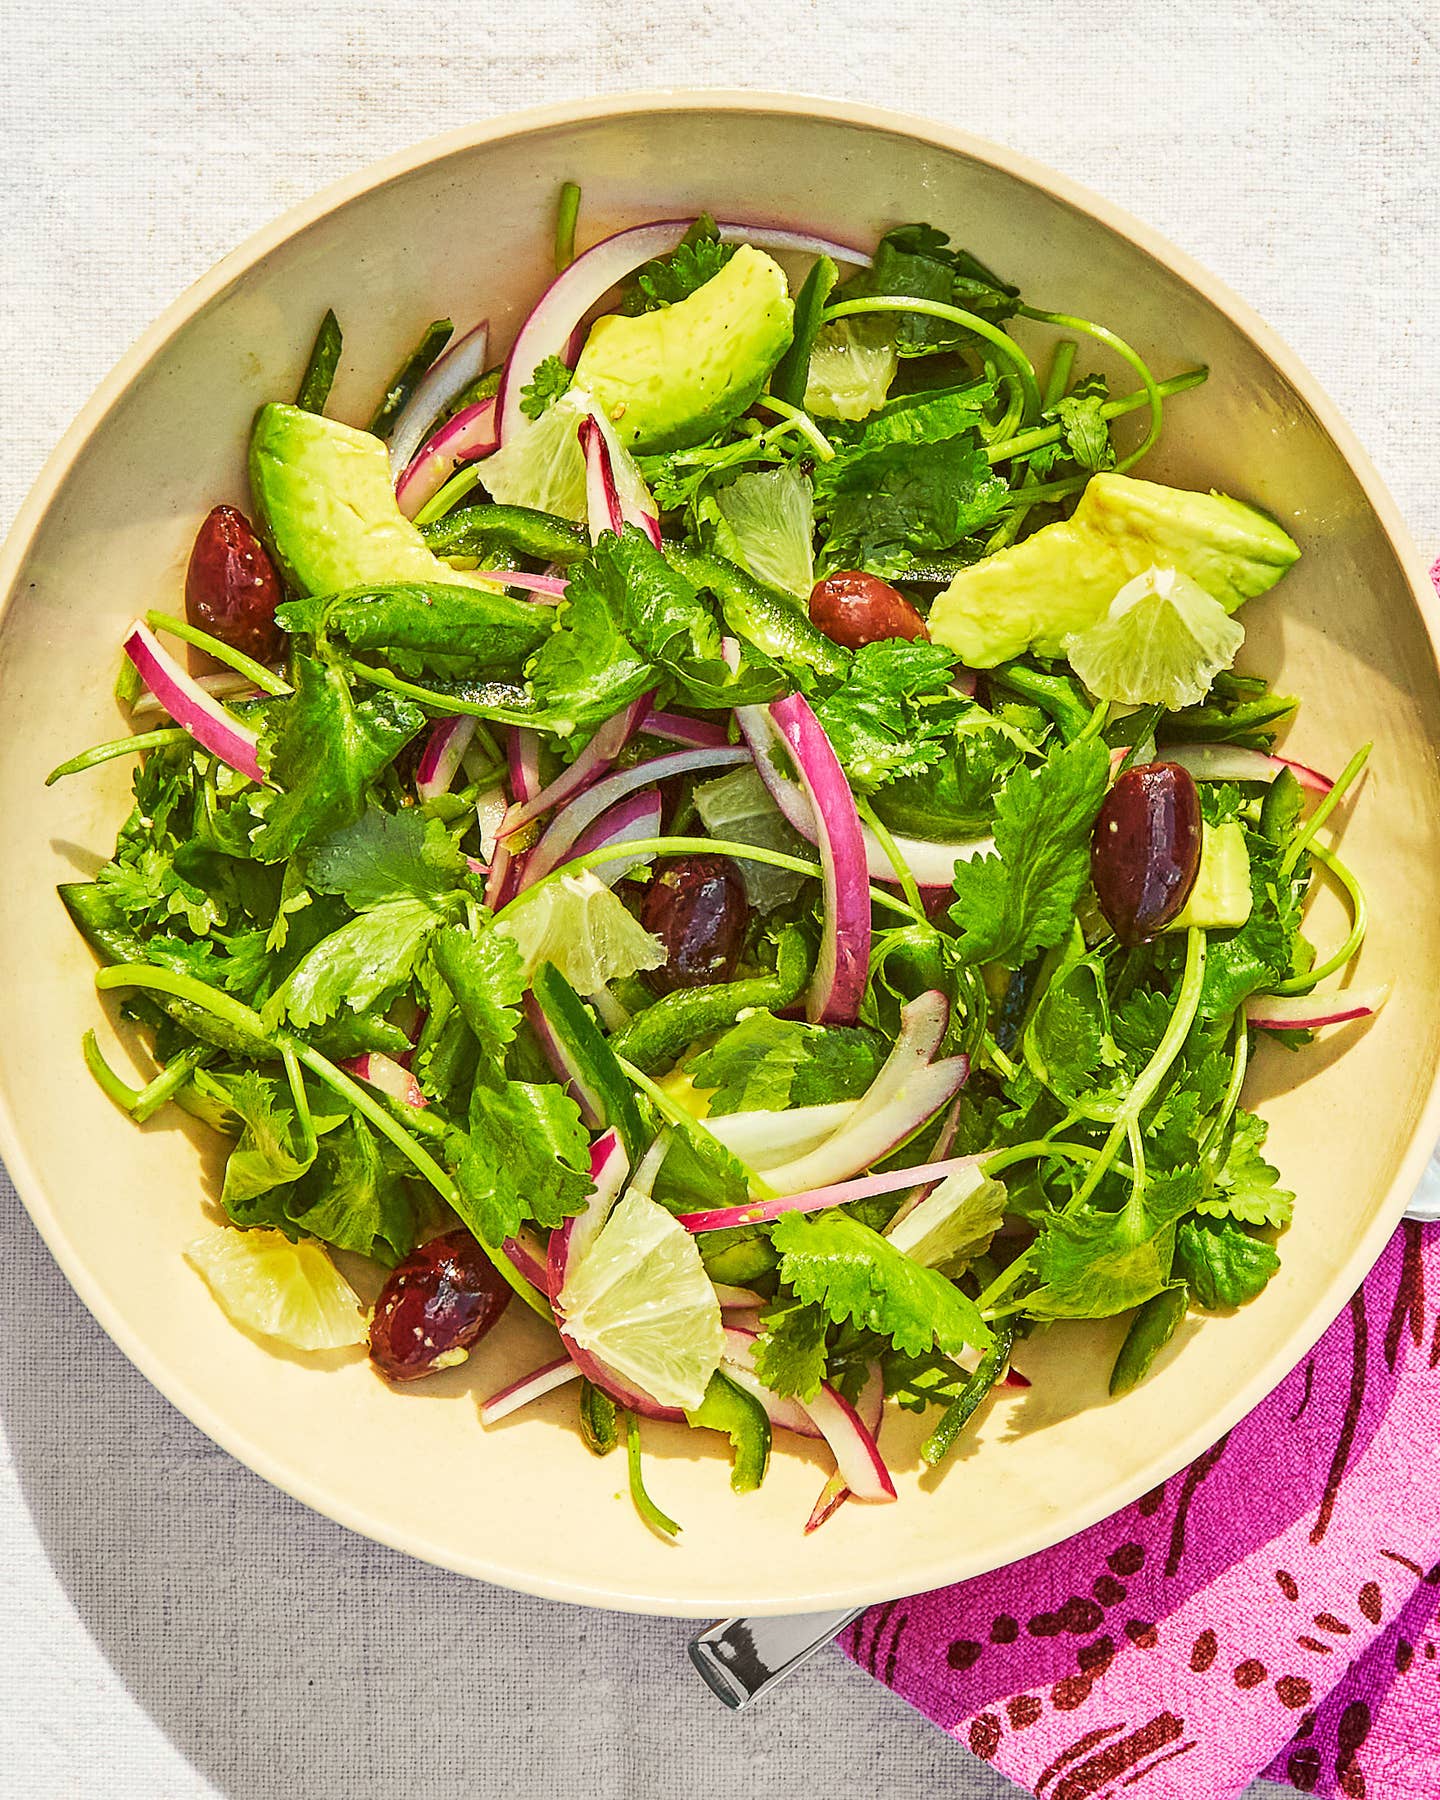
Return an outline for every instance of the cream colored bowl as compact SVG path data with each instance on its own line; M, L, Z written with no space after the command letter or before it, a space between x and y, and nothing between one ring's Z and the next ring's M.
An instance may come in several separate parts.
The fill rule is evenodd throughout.
M866 108L750 94L697 93L612 99L512 117L429 143L327 191L230 255L167 312L104 383L51 458L4 551L0 629L0 946L0 1150L54 1255L102 1325L154 1383L206 1432L275 1484L365 1534L460 1572L567 1601L678 1615L804 1610L899 1595L981 1572L1046 1546L1125 1504L1209 1445L1285 1375L1343 1306L1394 1228L1440 1126L1434 1095L1440 992L1440 768L1434 601L1392 502L1328 399L1273 334L1218 283L1129 217L1019 157L939 127ZM130 775L120 763L45 791L43 774L66 755L121 728L111 692L122 626L146 606L175 605L196 522L218 500L245 503L243 444L257 404L293 392L319 315L333 304L348 334L335 408L355 418L429 318L488 316L502 345L547 279L555 191L566 177L583 182L585 240L626 223L699 211L804 226L855 242L917 217L935 222L1023 287L1034 303L1108 321L1168 373L1201 361L1214 371L1206 388L1170 403L1163 446L1141 473L1231 493L1272 510L1305 548L1303 561L1270 598L1246 607L1248 661L1305 698L1289 749L1332 770L1364 739L1377 746L1360 801L1344 824L1347 854L1369 884L1375 921L1359 979L1395 981L1395 997L1373 1027L1338 1032L1302 1055L1262 1050L1252 1086L1272 1124L1273 1156L1300 1197L1278 1278L1238 1316L1190 1322L1149 1382L1118 1403L1104 1395L1116 1330L1054 1330L1021 1357L1034 1387L998 1398L940 1480L920 1476L908 1416L885 1429L901 1499L887 1508L851 1504L811 1538L800 1529L824 1477L819 1457L785 1443L760 1494L734 1498L723 1461L683 1428L647 1428L653 1494L685 1527L678 1545L657 1541L630 1509L621 1455L597 1461L579 1443L567 1390L486 1433L474 1400L550 1354L537 1321L512 1314L470 1363L407 1393L390 1390L357 1358L326 1369L268 1351L229 1325L179 1252L203 1227L214 1164L168 1115L137 1131L98 1093L79 1060L81 1032L100 1017L91 960L52 891L109 851Z

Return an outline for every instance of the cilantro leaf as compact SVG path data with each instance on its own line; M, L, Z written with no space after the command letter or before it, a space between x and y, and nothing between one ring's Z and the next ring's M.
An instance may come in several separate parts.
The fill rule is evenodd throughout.
M528 988L520 952L513 938L502 932L487 929L477 936L457 927L438 933L431 943L431 954L441 977L452 992L462 1017L479 1044L483 1056L493 1065L499 1065L520 1024L518 1009Z
M1112 1316L1144 1302L1170 1284L1178 1220L1193 1209L1201 1190L1200 1171L1191 1168L1152 1178L1138 1197L1116 1212L1089 1206L1049 1215L1033 1249L1034 1266L1041 1285L1024 1300L1025 1311L1038 1318L1096 1318Z
M1071 460L1081 468L1092 472L1113 468L1116 461L1108 423L1101 410L1108 396L1104 382L1100 382L1097 389L1090 387L1063 397L1054 408L1055 420L1061 425L1064 443Z
M293 1182L311 1166L315 1152L304 1147L292 1106L279 1104L277 1084L253 1071L245 1071L223 1087L203 1071L198 1071L195 1084L218 1100L241 1125L241 1134L227 1161L221 1196L222 1205L237 1224L248 1225L268 1222L254 1216L252 1201Z
M534 693L550 727L560 736L593 729L653 685L654 671L648 659L636 649L624 632L624 580L601 545L585 562L572 566L565 600L555 611L556 630L530 661L527 671Z
M633 316L670 306L688 297L720 271L735 253L738 246L721 243L713 216L704 212L691 226L675 251L664 257L653 259L638 271L623 298L620 310L626 315Z
M864 295L905 295L951 303L998 323L1014 315L1018 307L1018 290L1003 281L968 252L952 248L946 235L923 223L895 227L879 241L871 268L848 280L837 297L848 298ZM901 356L913 356L953 349L974 339L958 325L918 314L899 315L897 345Z
M871 1084L880 1065L881 1051L872 1033L859 1028L815 1026L776 1018L768 1011L756 1010L726 1031L713 1046L688 1061L685 1069L698 1089L712 1089L708 1112L715 1117L751 1110L780 1110L860 1097Z
M1214 1192L1198 1203L1196 1211L1207 1217L1232 1219L1247 1225L1284 1227L1293 1217L1294 1193L1279 1186L1279 1172L1259 1154L1269 1129L1265 1121L1242 1110L1236 1114L1226 1158L1214 1175Z
M947 550L998 516L1008 502L1009 488L988 462L979 444L962 435L929 442L892 441L839 456L816 469L816 507L825 520L826 535L819 562L822 574L852 567L882 576L902 575L919 552Z
M1028 746L998 720L973 707L959 717L946 754L916 776L895 778L877 796L874 803L883 820L893 831L938 842L959 841L979 835L989 829L998 792L1009 774L1017 767Z
M368 786L427 722L416 706L383 690L357 702L340 670L302 654L294 658L295 695L276 713L261 740L260 758L265 771L283 791L267 798L263 822L253 837L254 854L260 862L281 862L317 838L358 819L364 811Z
M521 411L530 419L538 419L551 403L567 392L573 380L573 372L558 356L552 355L543 359L536 367L532 380L521 389Z
M916 775L941 759L950 747L956 723L971 704L953 692L951 653L932 643L889 640L868 644L857 652L844 684L819 705L816 713L854 788L868 795L895 777Z
M1000 961L1016 967L1036 950L1053 947L1069 932L1088 877L1091 828L1107 787L1109 757L1104 743L1087 739L1053 751L1039 769L1017 769L1008 779L996 805L994 832L998 854L958 863L955 872L956 901L949 912L959 934L959 951L966 962Z
M808 1400L814 1397L827 1374L827 1335L831 1321L823 1307L783 1298L771 1303L761 1314L761 1333L754 1347L755 1371L760 1380L777 1395Z
M406 1181L409 1165L361 1119L352 1115L335 1130L321 1137L315 1162L285 1202L289 1221L298 1229L338 1248L364 1255L391 1266L412 1251L419 1239L419 1218Z
M319 892L343 895L349 908L357 912L404 898L437 900L460 884L468 866L440 819L427 820L415 809L391 813L372 807L358 820L323 839L307 854L306 871L309 885Z
M300 1028L322 1023L346 1005L356 1014L370 1010L382 996L395 991L412 977L428 937L444 919L429 902L414 897L384 902L359 915L320 940L299 961L263 1008L268 1023L284 1018Z
M113 904L135 922L157 924L171 918L180 918L195 936L205 936L213 927L224 922L227 910L217 897L183 876L177 868L173 852L152 842L136 853L105 865L96 873L96 880Z
M956 1354L968 1345L986 1349L993 1337L973 1301L938 1273L915 1264L872 1229L836 1209L814 1214L785 1213L773 1225L772 1240L781 1257L781 1279L803 1300L823 1308L836 1324L847 1320L888 1339L901 1350L915 1355L937 1346L947 1354Z
M482 669L515 666L547 639L550 627L545 609L483 588L442 582L398 583L353 588L335 595L290 600L276 614L286 631L342 640L353 650L386 652L392 661L417 671L429 667L457 674L472 674Z
M578 1211L593 1188L589 1175L589 1142L576 1103L557 1085L511 1081L498 1091L477 1083L471 1102L468 1141L456 1171L455 1209L472 1232L484 1242L496 1247L528 1221L553 1228Z
M1209 1312L1239 1306L1259 1295L1278 1268L1280 1260L1275 1248L1231 1220L1188 1219L1181 1224L1176 1241L1175 1273L1188 1280L1197 1304Z

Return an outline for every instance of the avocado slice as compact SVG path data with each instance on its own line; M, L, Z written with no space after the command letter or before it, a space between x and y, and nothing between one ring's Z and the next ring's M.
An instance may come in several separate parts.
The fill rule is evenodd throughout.
M575 383L595 397L628 448L646 454L698 445L741 415L756 400L793 334L793 307L782 268L765 253L743 244L716 274L682 301L635 317L607 315L594 323L575 368Z
M1067 638L1097 622L1125 583L1153 566L1180 570L1230 611L1271 588L1300 556L1299 548L1281 528L1259 511L1226 496L1171 488L1110 472L1092 477L1071 519L1043 527L1021 542L961 570L935 601L928 619L932 639L952 649L971 667L989 668L1031 650L1047 658L1063 655Z
M1252 888L1249 857L1242 826L1232 819L1219 825L1203 825L1201 855L1197 877L1183 908L1164 930L1177 933L1192 926L1213 930L1238 929L1248 921L1252 907Z
M394 583L464 585L494 591L494 583L478 581L439 558L426 545L419 530L402 515L395 500L386 446L375 436L288 404L270 403L261 408L252 431L249 458L250 481L262 530L290 586L302 594L329 594L355 587Z

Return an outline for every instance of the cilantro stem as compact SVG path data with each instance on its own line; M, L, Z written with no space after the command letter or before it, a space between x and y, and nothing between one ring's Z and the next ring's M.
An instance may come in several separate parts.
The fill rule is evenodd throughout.
M617 1054L616 1061L625 1075L654 1106L662 1119L684 1131L697 1131L705 1138L715 1143L725 1156L744 1172L751 1200L762 1200L776 1197L774 1188L768 1185L761 1176L733 1152L725 1148L709 1129L705 1121L682 1107L645 1073L624 1057Z
M1292 976L1272 985L1271 991L1277 994L1301 994L1309 991L1324 978L1345 967L1360 949L1368 928L1368 907L1363 888L1354 874L1332 851L1317 843L1310 843L1308 852L1339 884L1348 898L1352 915L1351 929L1338 949L1304 974Z
M998 1301L1004 1296L1030 1267L1033 1246L1025 1249L983 1290L976 1300L976 1305L983 1317L993 1309Z
M282 1055L306 1160L312 1161L317 1153L318 1143L311 1111L298 1058L293 1048L287 1045L282 1047Z
M1141 459L1154 445L1160 435L1163 413L1163 395L1149 367L1133 348L1116 334L1104 326L1069 315L1048 312L1022 305L1019 309L1021 316L1058 327L1079 331L1094 338L1105 345L1132 368L1140 378L1150 413L1150 422L1146 433L1139 445L1114 465L1117 471L1128 469Z
M624 844L626 855L658 855L719 854L733 859L755 861L820 880L823 872L819 864L763 847L720 839L675 836L636 840ZM524 903L544 886L564 875L587 871L616 860L617 848L612 845L588 853L556 867L512 899L497 917ZM922 909L917 913L905 902L872 885L870 891L872 904L884 907L914 922L929 923Z
M754 404L760 407L779 414L786 423L806 438L824 463L834 460L836 452L830 441L808 413L801 408L772 395L761 395Z
M1018 1072L1018 1065L1010 1059L991 1033L987 1030L983 1036L981 1046L984 1054L1006 1081L1012 1080Z
M196 1044L182 1048L136 1097L130 1109L131 1115L137 1124L143 1124L188 1084L195 1070L213 1054L209 1046Z
M625 1414L629 1486L633 1504L643 1521L662 1537L672 1540L680 1534L681 1526L662 1511L649 1495L644 1484L641 1460L641 1442L638 1422L632 1411Z
M168 727L141 734L135 734L95 746L59 765L44 779L48 788L60 779L126 755L137 754L147 750L167 747L188 740L190 735L181 727Z
M1000 327L973 313L945 303L906 296L882 296L844 301L826 308L821 323L828 323L849 316L871 313L917 313L959 325L991 344L1005 357L1010 366L1009 379L1019 382L1023 395L1022 418L1033 419L1041 411L1039 386L1033 365L1021 346Z
M1027 455L1034 450L1059 441L1063 433L1063 426L1057 424L1038 426L1009 441L990 445L985 453L991 463ZM1155 383L1156 392L1164 399L1202 385L1208 378L1208 368L1201 366ZM1149 391L1143 388L1128 395L1105 403L1099 408L1100 416L1108 421L1139 409L1149 403Z
M413 521L417 528L433 523L451 510L459 500L476 487L480 479L480 465L472 463L456 473L415 514Z
M263 664L176 616L153 610L146 613L146 622L152 630L164 632L205 652L244 676L264 692L274 696L288 695L292 691L290 685Z
M123 1112L130 1114L140 1097L139 1091L128 1085L107 1063L99 1046L95 1031L89 1028L82 1037L82 1053L87 1068L102 1091Z
M1069 1204L1068 1211L1080 1208L1089 1198L1113 1162L1122 1142L1130 1136L1131 1129L1154 1097L1184 1043L1197 1013L1203 984L1206 956L1205 931L1191 926L1187 933L1185 962L1173 1010L1160 1044L1135 1082L1082 1186ZM1136 1192L1143 1181L1143 1170L1137 1169L1133 1180Z
M916 915L924 916L924 907L919 888L912 871L899 851L892 834L866 798L858 793L854 796L857 812L871 829L895 872L906 900Z
M1234 1024L1234 1045L1232 1051L1232 1069L1218 1112L1208 1128L1199 1150L1199 1160L1204 1164L1209 1157L1212 1147L1217 1145L1238 1105L1248 1066L1249 1030L1243 1006L1237 1009Z
M563 273L574 260L576 232L582 190L578 184L568 181L561 185L557 209L555 248L555 265L557 274Z
M532 710L525 706L507 706L499 702L491 704L468 700L457 694L449 694L411 682L375 665L352 660L345 664L347 673L368 683L402 695L444 714L468 716L502 723L527 724L532 716ZM475 687L492 686L523 702L524 690L503 684L475 683Z
M1289 875L1302 854L1307 850L1319 829L1324 825L1361 772L1374 745L1366 742L1350 759L1330 790L1319 803L1304 825L1295 835L1281 860L1280 873L1282 879Z
M1068 390L1078 347L1075 339L1061 338L1055 343L1051 362L1042 396L1042 409L1047 410L1056 405Z

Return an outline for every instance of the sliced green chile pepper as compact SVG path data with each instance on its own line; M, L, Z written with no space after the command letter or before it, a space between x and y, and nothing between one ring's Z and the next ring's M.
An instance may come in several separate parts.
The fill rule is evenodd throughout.
M672 1066L682 1051L696 1040L729 1027L744 1009L780 1009L797 1001L810 976L810 957L803 933L793 925L782 932L777 947L776 967L773 973L717 984L678 990L663 997L611 1039L612 1051L648 1074L656 1074Z
M1037 705L1053 719L1063 739L1068 743L1079 737L1090 723L1092 708L1078 682L1072 678L1035 669L1023 663L1001 664L991 672L991 680Z
M687 1423L693 1428L713 1429L729 1435L733 1454L731 1485L736 1494L759 1489L767 1471L771 1445L770 1421L759 1402L717 1371L711 1378L700 1407L686 1412Z
M551 963L545 962L536 971L532 981L532 994L571 1072L572 1087L578 1087L600 1130L613 1127L618 1132L633 1169L646 1147L646 1138L632 1087L620 1067L615 1054L572 986Z
M799 665L826 679L842 679L848 671L851 655L816 628L799 602L759 583L733 563L689 547L667 542L663 547L667 562L696 586L707 589L718 599L727 627L764 654L788 665Z
M994 1344L982 1358L975 1372L949 1404L937 1425L921 1446L921 1457L928 1466L936 1466L948 1455L960 1433L985 1397L1000 1379L1006 1368L1014 1336L1013 1326L1001 1324L995 1327Z
M592 545L584 528L558 516L525 507L495 504L464 507L420 529L428 547L442 557L484 554L489 546L501 546L507 550L546 562L568 564L587 556Z
M582 1378L579 1405L580 1436L594 1455L606 1455L616 1447L619 1434L616 1405L611 1397L588 1380Z
M1117 1356L1109 1383L1109 1393L1114 1397L1129 1391L1145 1377L1159 1353L1175 1334L1186 1314L1189 1302L1188 1287L1182 1282L1154 1296L1137 1309Z

